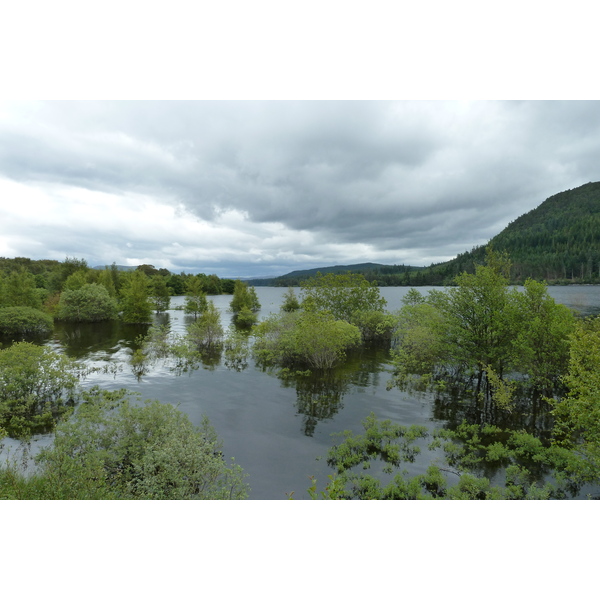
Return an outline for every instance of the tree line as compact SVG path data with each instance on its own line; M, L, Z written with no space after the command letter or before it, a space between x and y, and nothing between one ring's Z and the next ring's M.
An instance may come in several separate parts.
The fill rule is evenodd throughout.
M123 271L114 264L103 269L91 269L83 259L67 258L63 262L48 260L35 260L19 257L14 259L0 258L0 335L15 335L19 333L48 333L52 328L53 319L77 322L94 322L119 318L128 323L146 323L151 321L152 312L163 312L169 308L171 296L186 295L184 311L196 315L204 309L207 295L233 294L240 282L230 279L221 279L217 275L195 274L174 274L165 269L157 269L152 265L140 265L135 270Z

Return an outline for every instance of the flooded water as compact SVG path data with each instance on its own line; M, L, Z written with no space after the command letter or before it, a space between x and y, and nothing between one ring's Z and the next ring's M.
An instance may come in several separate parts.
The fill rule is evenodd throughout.
M372 412L380 419L388 419L406 425L425 425L432 430L446 425L448 416L431 394L408 394L397 389L387 390L386 385L391 375L390 353L382 349L357 352L349 357L348 363L326 376L302 379L298 382L283 381L275 375L257 368L250 357L245 368L238 370L228 367L222 357L180 376L159 360L140 377L131 369L130 358L139 338L148 328L112 322L79 325L57 324L53 337L47 343L73 357L96 366L110 367L106 373L97 373L88 377L85 386L99 385L109 389L125 387L147 398L176 405L197 425L206 414L224 442L224 453L241 465L248 476L252 499L284 499L293 492L294 498L306 498L311 476L315 476L322 489L330 472L325 460L328 450L334 442L331 434L347 430L360 431L362 420ZM600 313L600 288L592 286L550 287L551 296L584 314ZM278 311L287 288L258 287L256 291L262 306L259 318ZM155 317L157 324L168 324L173 332L183 334L188 317L174 307L183 304L183 297L174 297L169 312ZM400 308L402 298L410 288L380 288L391 312ZM407 469L409 476L422 472L436 456L423 442L423 453ZM229 310L230 295L209 297L220 311L224 328L232 326ZM35 439L34 447L48 442L49 435ZM431 288L419 288L424 294Z

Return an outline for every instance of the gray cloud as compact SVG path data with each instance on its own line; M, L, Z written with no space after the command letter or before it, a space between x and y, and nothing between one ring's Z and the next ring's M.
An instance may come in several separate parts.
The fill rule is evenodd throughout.
M449 258L487 240L520 215L538 205L549 195L598 179L600 152L600 102L179 102L61 102L4 104L0 108L0 175L9 190L17 190L25 202L32 202L28 190L36 190L36 201L61 211L63 219L45 216L51 222L45 230L22 215L0 210L0 240L4 237L4 251L40 258L68 254L102 262L147 259L171 268L211 269L224 275L282 272L297 268L363 260L424 265Z

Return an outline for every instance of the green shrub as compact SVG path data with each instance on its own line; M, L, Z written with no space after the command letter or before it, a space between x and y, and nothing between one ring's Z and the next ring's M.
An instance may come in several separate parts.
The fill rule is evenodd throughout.
M17 438L27 437L33 433L51 430L62 415L73 405L76 398L78 380L75 364L71 359L54 351L47 347L38 346L27 342L20 342L0 351L0 428L4 428L9 436Z
M111 297L107 289L102 284L84 284L80 289L66 289L61 295L58 307L57 318L61 320L77 322L95 322L117 318L118 314L118 308L116 300Z
M269 318L255 328L256 341L254 351L258 361L264 364L277 364L283 366L295 365L318 369L330 369L343 359L347 349L360 344L361 334L357 327L341 320L336 320L330 313L319 313L308 311L296 311Z
M53 329L53 319L47 314L39 310L28 307L9 307L0 309L0 335L7 335L11 336L20 335L42 335L50 333Z
M246 497L248 489L241 468L233 463L228 464L221 454L222 446L214 429L205 417L201 427L194 426L186 415L173 406L155 401L148 401L143 405L131 401L127 389L109 392L95 388L84 394L83 401L72 419L58 425L53 445L41 452L38 459L41 469L39 474L46 479L48 487L47 497L61 498L152 499L242 499Z

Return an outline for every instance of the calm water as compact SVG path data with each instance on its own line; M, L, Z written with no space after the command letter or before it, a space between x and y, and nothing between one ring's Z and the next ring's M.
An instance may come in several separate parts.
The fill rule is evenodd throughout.
M360 431L362 420L372 411L380 419L388 418L405 425L418 424L434 429L447 423L447 415L432 395L404 393L396 389L386 391L386 384L392 374L389 356L386 351L364 351L351 356L348 364L324 378L292 383L282 381L275 376L259 370L249 358L247 367L239 371L229 368L222 360L182 375L175 375L164 362L155 364L140 378L134 374L129 363L136 337L148 330L143 326L126 326L116 322L108 324L78 325L58 325L49 344L76 358L98 366L112 366L122 370L117 373L95 374L86 379L85 386L97 385L111 389L125 387L140 393L144 397L175 404L197 424L206 413L224 443L224 453L243 467L248 476L252 499L284 499L293 491L295 498L306 498L311 475L317 477L319 490L323 487L330 471L325 462L328 448L334 443L333 433L349 430ZM600 313L600 286L549 287L550 294L558 301L585 314ZM257 291L262 307L260 318L279 310L286 289L259 287ZM160 324L169 324L173 332L183 333L188 317L181 311L171 310L155 319ZM391 312L401 307L401 300L409 288L380 288ZM410 475L422 472L436 456L426 448L425 441L421 457L406 469ZM231 326L231 316L228 311L231 295L210 297L219 309L224 327ZM172 307L183 304L183 297L174 297ZM35 445L46 444L50 437L37 438ZM424 294L431 288L419 288Z

